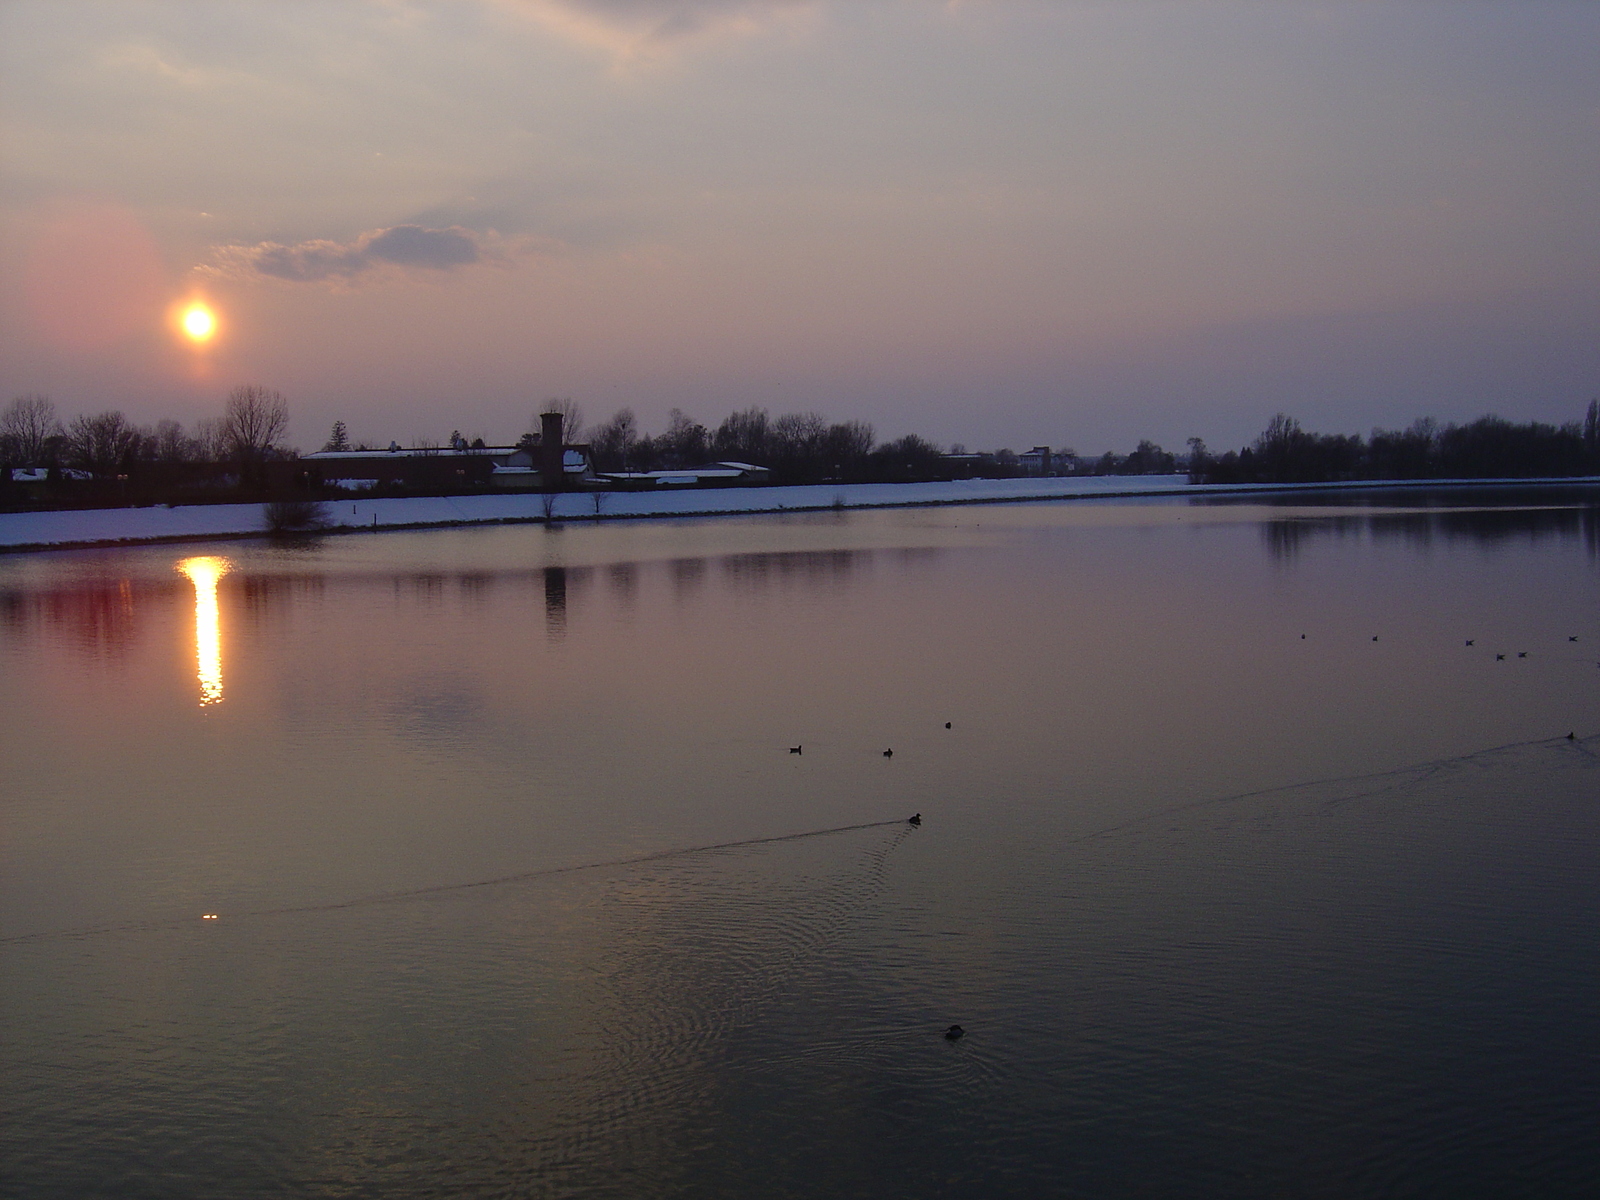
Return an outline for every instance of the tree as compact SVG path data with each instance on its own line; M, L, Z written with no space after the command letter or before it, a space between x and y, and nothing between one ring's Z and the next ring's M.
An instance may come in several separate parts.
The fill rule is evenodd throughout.
M709 455L710 435L704 426L688 417L681 409L675 408L670 410L668 428L656 441L659 451L676 467L688 467L704 462Z
M261 465L276 448L288 426L288 410L285 398L277 391L252 385L243 385L232 389L224 411L222 431L229 453L238 460L246 482L260 483Z
M763 464L769 455L769 419L766 410L755 406L743 411L730 414L720 425L714 436L714 453L722 459L734 459Z
M93 416L80 415L71 422L66 433L66 447L69 463L100 478L114 478L137 451L140 435L119 410L109 410Z
M329 438L322 448L326 452L344 452L350 450L350 445L345 422L337 419L333 424ZM452 446L459 438L459 433L454 433L452 437Z
M171 464L192 461L196 456L196 441L186 435L180 423L169 418L158 421L153 431L145 435L143 452L155 461Z
M630 456L638 440L637 423L632 409L622 408L595 430L591 439L591 450L597 465L607 470L625 470Z
M0 416L0 452L14 466L39 466L47 464L52 439L60 438L64 432L52 402L47 395L27 394L13 399Z

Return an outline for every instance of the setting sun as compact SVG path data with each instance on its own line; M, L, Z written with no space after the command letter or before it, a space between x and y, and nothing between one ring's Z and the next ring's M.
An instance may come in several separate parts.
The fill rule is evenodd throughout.
M208 307L197 302L185 309L181 318L181 325L185 335L195 342L203 342L208 340L215 334L217 322L214 314Z

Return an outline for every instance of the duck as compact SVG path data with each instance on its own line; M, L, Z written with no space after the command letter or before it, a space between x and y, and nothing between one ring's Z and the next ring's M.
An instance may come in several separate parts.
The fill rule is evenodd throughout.
M803 753L803 745L798 745L789 748L789 753L792 754L799 755Z
M914 826L919 826L923 823L919 812L912 815L908 820L908 824Z
M953 1024L948 1027L943 1036L948 1040L957 1040L963 1037L965 1032L959 1024Z
M894 753L892 749L886 749L881 755L886 758L891 758Z
M945 727L947 730L952 728L952 722L947 721L945 724Z

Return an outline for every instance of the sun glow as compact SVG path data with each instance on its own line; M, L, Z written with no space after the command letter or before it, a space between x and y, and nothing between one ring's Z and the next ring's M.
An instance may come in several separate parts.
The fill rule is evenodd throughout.
M185 559L178 563L176 569L188 577L195 586L196 644L201 707L205 707L221 703L223 696L220 630L220 614L217 592L218 583L232 566L226 558L202 556Z
M217 327L216 317L212 310L202 303L194 302L184 309L180 321L184 334L194 342L201 343L208 341L215 335Z

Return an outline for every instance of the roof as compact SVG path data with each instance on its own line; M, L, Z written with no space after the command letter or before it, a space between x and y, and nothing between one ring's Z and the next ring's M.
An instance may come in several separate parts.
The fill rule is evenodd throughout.
M342 451L319 451L302 455L302 459L323 461L418 457L487 457L508 455L518 450L517 446L492 446L459 448L445 447L420 447L402 448L392 444L389 448Z

